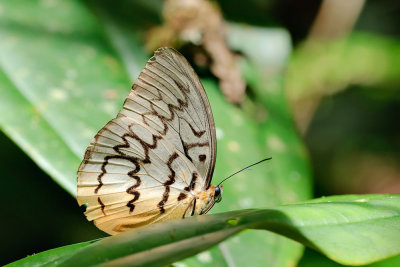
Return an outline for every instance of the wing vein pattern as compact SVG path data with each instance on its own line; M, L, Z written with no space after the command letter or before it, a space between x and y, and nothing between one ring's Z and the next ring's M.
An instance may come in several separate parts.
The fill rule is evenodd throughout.
M151 223L182 217L187 210L197 192L209 189L215 163L216 149L215 127L208 100L198 77L190 65L183 56L173 49L167 48L159 48L148 62L133 86L120 112L99 131L88 147L78 171L78 201L80 205L87 204L86 215L89 220L94 220L97 227L110 234L115 234Z

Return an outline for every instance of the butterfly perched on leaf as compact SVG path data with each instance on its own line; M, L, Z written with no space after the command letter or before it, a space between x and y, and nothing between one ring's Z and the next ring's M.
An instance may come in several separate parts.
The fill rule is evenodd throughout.
M86 215L88 220L93 221L98 228L110 234L117 234L135 228L150 224L197 214L207 213L216 202L220 201L223 187L211 185L216 156L216 137L213 117L207 97L199 78L185 58L176 50L169 48L160 48L154 53L135 82L120 112L97 133L87 149L78 171L78 179L77 198L80 205L87 204Z

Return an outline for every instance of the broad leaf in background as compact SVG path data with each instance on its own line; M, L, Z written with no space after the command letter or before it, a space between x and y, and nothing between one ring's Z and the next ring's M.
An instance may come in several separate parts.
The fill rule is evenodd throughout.
M45 251L38 254L33 255L11 263L6 266L10 267L15 266L21 267L19 266L24 266L28 267L33 266L55 266L63 260L75 254L78 250L91 244L98 240L92 240L94 241L89 241L75 244L61 247Z
M0 112L3 116L0 116L0 128L9 136L42 168L48 172L51 177L58 177L54 179L66 190L72 194L76 189L70 178L74 177L76 172L70 167L79 165L80 158L71 151L64 141L44 119L42 115L37 110L14 86L8 79L3 72L0 72Z
M342 38L329 41L311 40L295 50L289 66L289 71L287 79L288 95L294 100L310 97L314 95L329 94L336 92L343 89L350 84L356 84L368 86L375 85L383 86L397 84L400 80L400 47L397 40L392 40L386 37L371 34L354 32L347 38Z
M109 120L116 115L130 89L129 88L150 55L143 51L143 28L157 21L158 14L153 14L148 4L142 6L130 0L114 3L94 1L88 6L79 1L2 1L3 14L0 18L0 67L4 75L0 75L2 95L0 105L5 113L13 115L0 120L2 129L18 144L46 171L71 194L75 195L76 179L76 170L85 149L96 132ZM216 206L214 212L245 208L254 208L302 199L309 197L309 174L300 169L293 185L286 185L286 172L278 173L277 169L290 165L292 158L285 159L284 154L278 159L272 149L265 150L263 146L268 130L260 130L260 126L242 111L226 102L218 91L216 83L205 79L204 85L208 93L217 125L218 145L217 165L213 182L217 182L240 168L269 156L273 157L273 163L257 166L250 172L243 172L226 183L223 202ZM265 264L280 266L290 266L296 263L301 253L301 247L279 236L269 233L246 232L200 256L186 261L190 265L206 264L210 262L224 265ZM282 123L278 112L274 120L266 120L265 125ZM280 137L285 144L286 137L295 134L291 126L285 130L291 134ZM300 164L306 164L307 159L303 157ZM302 147L300 142L294 147Z
M286 78L287 88L287 94L289 98L296 117L296 122L302 133L305 132L323 96L336 93L352 85L371 86L376 86L379 90L379 98L394 98L398 96L397 85L400 81L400 48L398 41L384 37L372 34L359 33L355 32L348 37L340 38L332 40L315 40L311 39L301 45L294 51L292 59L289 65L289 70Z
M321 254L311 249L306 249L303 257L299 263L298 264L299 267L318 267L322 266L327 267L337 267L352 266L350 265L344 265L337 263L333 261ZM400 256L396 256L381 261L366 265L363 265L363 267L387 267L400 266Z
M49 6L45 2L23 1L2 1L2 7L4 12L0 18L1 25L0 30L0 66L9 83L2 86L9 95L20 98L13 101L21 103L10 108L6 114L18 114L30 109L30 112L24 113L23 120L17 116L12 120L13 124L2 124L2 128L46 171L58 182L72 194L76 195L76 170L85 149L97 130L116 114L127 93L127 85L131 83L115 54L109 47L101 32L101 27L88 9L78 2L53 2ZM7 106L11 99L0 97L1 106ZM37 136L50 137L39 144ZM27 121L38 121L38 127L33 123L26 125ZM43 135L42 130L49 132L54 136ZM20 107L25 103L26 107L22 111ZM32 150L36 154L29 154Z
M74 254L72 246L56 249L60 251L67 250L66 255L52 260L63 266L91 266L97 264L140 266L163 266L199 252L211 246L244 229L263 229L273 231L298 241L314 249L318 250L330 258L340 263L354 265L366 264L388 258L400 254L400 234L398 230L400 223L400 195L343 195L317 199L298 204L283 205L268 209L235 211L211 215L192 217L185 220L178 220L151 225L107 238L81 248L77 247ZM34 262L39 263L41 258L46 259L42 254L49 255L51 251L47 251L13 264Z
M243 60L243 73L248 83L256 96L255 103L266 108L264 119L260 117L261 123L257 138L269 155L273 158L268 176L272 177L271 189L275 195L274 200L276 204L283 203L294 203L311 197L311 176L308 156L302 141L298 135L294 125L286 97L285 87L282 81L285 67L291 51L289 32L283 29L268 29L237 24L231 24L229 28L228 41L233 48L242 52L249 60ZM276 265L290 265L295 263L289 261L290 257L294 262L301 256L301 249L295 244L291 243L287 240L280 240L283 247L275 252L275 258L283 260ZM260 48L256 50L252 48Z
M233 24L230 28L229 40L233 48L242 51L249 59L243 61L243 73L255 96L255 104L262 104L266 109L265 117L261 119L262 123L258 138L275 161L271 176L275 177L274 190L279 202L289 203L311 198L311 177L309 161L306 149L295 127L286 96L285 86L283 82L286 63L290 54L290 37L286 30L280 29L266 29ZM256 53L251 47L258 47L261 42L267 44ZM241 43L239 36L245 36L246 43ZM276 52L273 47L281 47Z
M217 166L214 178L215 184L235 171L266 157L272 156L270 151L264 152L262 145L258 138L260 126L239 109L226 102L217 90L211 90L213 85L216 89L216 84L207 80L203 82L210 99L217 128L218 141ZM258 233L253 231L244 233L219 245L219 250L228 265L231 261L240 266L252 262L260 264L264 263L273 266L289 266L301 256L302 248L293 242L270 233ZM254 167L249 171L243 172L234 176L224 184L223 201L214 206L212 213L247 208L257 208L274 205L281 202L281 196L277 195L275 190L276 184L276 177L272 176L271 171L277 163L274 158L269 162ZM204 254L198 259L211 258ZM219 256L212 253L211 259Z

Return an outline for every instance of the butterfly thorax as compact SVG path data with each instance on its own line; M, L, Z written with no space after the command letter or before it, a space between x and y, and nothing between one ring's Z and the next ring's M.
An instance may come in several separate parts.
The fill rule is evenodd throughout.
M216 186L212 185L206 190L205 190L198 192L195 196L196 200L194 212L196 214L202 214L212 202L213 198L214 200L215 191L215 187Z
M222 185L218 185L216 186L212 185L206 190L205 190L198 192L192 200L190 205L189 206L191 211L190 215L192 216L195 214L200 214L198 215L206 214L214 205L216 203L220 202L222 198L222 193L223 189ZM185 212L185 215L188 215L188 212Z

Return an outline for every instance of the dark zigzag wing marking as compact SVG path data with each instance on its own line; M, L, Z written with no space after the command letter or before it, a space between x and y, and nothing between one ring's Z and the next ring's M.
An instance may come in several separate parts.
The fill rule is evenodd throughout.
M143 114L142 113L143 121L146 125L148 125L146 121L146 115L154 115L159 117L163 124L163 130L158 132L162 135L164 135L168 132L168 127L165 121L172 121L175 117L175 115L174 110L178 110L176 107L171 104L168 104L168 107L171 114L170 118L164 116L160 114L154 109L153 104L154 103L150 102L150 105L152 109L152 112L148 112ZM183 151L187 158L193 162L192 158L189 155L189 150L194 147L202 147L209 146L209 142L198 143L188 144L184 142L182 136L181 138L180 132L175 130L178 134L180 138L183 147ZM203 136L206 131L204 130L196 131L191 124L187 122L187 123L193 134L195 136L199 138ZM199 159L200 162L204 162L206 158L204 156L206 155L203 155L202 160Z
M149 115L154 115L159 117L161 121L172 122L175 118L176 114L180 114L179 118L186 120L186 119L180 116L187 115L190 119L190 114L186 109L190 100L188 96L189 90L184 86L176 81L174 81L175 85L168 85L171 87L179 88L180 92L184 97L184 99L176 98L178 105L172 103L168 103L162 96L161 92L168 90L168 86L158 82L152 77L149 76L145 73L143 73L143 77L139 77L140 79L145 85L150 86L157 90L161 99L155 99L158 100L162 100L167 103L167 108L169 112L169 117L164 116L155 110L156 105L154 99L149 99L139 93L138 91L136 95L146 101L150 104L151 111L143 114L144 116ZM143 88L143 86L134 84L133 89L137 91L138 86L139 87ZM163 135L165 135L168 129L165 129ZM192 118L192 123L196 123L193 119ZM161 109L163 107L157 106ZM192 124L188 122L186 122L190 125ZM158 85L155 83L159 83Z
M133 195L133 198L127 203L127 207L129 207L130 212L134 212L133 211L136 205L132 204L140 198L140 192L134 189L139 187L141 183L140 177L136 175L140 170L140 164L150 164L151 162L149 155L149 150L157 148L157 142L163 137L155 135L152 135L152 143L147 143L136 134L132 131L121 136L123 144L120 144L113 146L113 150L119 155L109 155L104 157L104 161L101 167L102 173L97 177L98 182L98 186L93 190L96 195L103 185L102 178L107 171L106 167L109 163L109 159L123 159L129 161L135 165L135 169L129 172L128 171L128 176L135 180L137 182L132 186L125 191L129 194ZM131 138L138 141L142 147L145 155L145 159L142 159L125 154L121 149L126 148L131 148L127 138ZM91 153L85 153L86 161L88 161ZM129 129L132 125L128 125ZM104 213L104 208L102 208L102 209ZM106 125L103 129L107 127Z
M182 112L184 114L180 114L187 116L191 119L191 123L197 126L197 128L201 128L198 123L202 124L200 117L197 112L191 113L189 110L189 102L193 108L195 105L189 96L190 92L191 93L189 84L188 84L177 76L170 70L165 69L165 67L155 61L149 66L156 68L156 70L164 74L163 76L160 75L150 68L145 70L150 72L154 76L158 78L157 80L158 82L163 81L159 84L167 90L172 94L171 88L178 88L180 93L184 96L184 101L177 97L177 99L182 109L177 110ZM163 77L164 76L169 76L172 80L173 84ZM193 118L192 115L196 115L197 118Z
M147 164L151 163L149 156L149 149L153 149L157 147L157 141L163 137L152 135L152 139L153 143L151 144L144 141L138 136L134 132L129 132L120 137L122 138L124 144L120 144L113 147L114 151L120 155L112 155L104 157L104 162L101 167L102 173L98 176L98 180L99 184L93 193L97 194L103 184L101 179L103 175L107 172L106 167L110 159L124 159L129 161L133 163L136 168L127 175L131 176L134 179L140 184L140 178L136 177L137 176L133 175L140 171L140 166L139 162L144 163L142 164ZM127 155L120 150L123 148L129 148L130 145L127 139L128 137L137 140L143 148L145 155L145 159L142 160L138 158L131 156Z
M161 122L159 124L161 129L157 129L160 134L167 137L174 133L179 135L170 140L180 152L184 153L193 163L200 172L202 179L206 179L204 187L208 188L215 163L215 131L214 124L206 95L198 78L191 67L183 57L177 52L171 49L159 49L149 61L132 88L132 91L124 104L124 109L128 110L135 110L135 105L141 105L142 110L146 110L141 115L142 120L147 126L151 116L156 116ZM170 133L169 128L175 127L173 123L178 123L174 118L178 118L179 129L183 126L187 129L183 137L180 130ZM163 107L159 105L157 101L163 101L166 105ZM191 153L190 150L196 147L201 149ZM180 140L179 144L174 142L174 140ZM186 121L183 125L179 120ZM203 138L205 133L207 133L206 139ZM124 116L129 116L125 111Z
M180 193L180 194L177 199L179 201L181 201L187 198L188 195L184 193Z
M176 63L175 65L165 58L166 57L161 56L161 58L167 62L168 62L169 66L166 66L162 64L162 62L154 62L155 65L157 63L157 69L166 76L171 78L174 84L175 85L179 87L180 91L182 91L182 87L188 88L184 91L187 93L192 93L190 90L190 86L191 84L194 89L196 87L189 77L185 75L185 72L183 72L176 68ZM198 109L195 108L196 112L192 113L186 111L186 115L191 118L192 122L199 128L202 128L197 125L197 123L198 123L202 124L203 128L206 128L206 126L201 119L205 114L204 110L199 111L203 113L203 116L199 116L198 111L199 113ZM192 98L187 99L188 104L190 103L192 107L195 107L196 105L202 103L200 102L194 102ZM186 81L179 77L180 76L175 74L178 73L182 74L186 77ZM198 118L193 118L192 115L194 115ZM196 77L198 80L197 76Z
M196 181L198 177L198 175L195 171L193 174L192 172L192 178L190 183L189 186L185 187L184 190L188 192L192 190L194 190Z
M152 76L157 76L155 72L150 71L153 75L151 76L148 74L144 72L139 78L138 80L144 84L141 86L138 82L138 86L133 85L135 90L137 87L146 88L143 86L147 86L154 89L158 91L159 97L157 100L163 100L167 105L170 116L170 118L165 117L166 121L171 121L174 119L175 113L180 112L180 116L185 115L191 118L191 123L196 124L196 120L194 120L190 117L190 113L187 109L189 105L190 99L188 95L190 92L189 88L187 84L184 85L182 81L172 80L174 84L170 84L168 81L162 82L159 81L163 78L158 75L158 80ZM170 96L165 92L169 90L170 95L174 95L171 88L177 88L181 95L183 95L183 99L176 97L176 93L175 95L175 99L178 103L178 105L169 102L163 97L164 95L170 99L168 100L172 100ZM138 96L148 101L152 107L154 113L155 112L154 107L153 99L149 99L138 94ZM146 67L144 71L149 71Z
M181 54L174 50L166 48L158 49L160 55L165 58L168 58L171 66L176 67L186 76L196 90L195 91L199 98L203 108L203 110L206 115L204 119L208 127L207 129L208 131L210 147L210 158L208 162L207 174L202 174L203 177L207 179L205 185L207 189L209 187L214 169L216 156L216 144L215 127L211 109L206 95L202 85L197 75L193 69L187 61ZM157 51L154 53L157 54Z
M140 196L140 192L136 191L135 189L140 186L141 182L140 177L135 175L131 176L136 180L136 184L128 188L126 191L129 194L131 194L135 197L127 203L128 208L129 206L130 212L131 213L132 213L135 207L135 205L133 203L138 200Z
M154 108L154 101L157 101L164 100L163 96L168 97L170 101L171 100L172 100L168 95L164 94L162 95L161 90L157 90L158 96L155 95L144 87L139 84L135 84L133 88L134 91L138 87L142 90L144 90L156 97L152 99L150 99L138 94L138 97L140 97L145 100L149 101L151 103L152 111L152 112L145 113L142 115L153 115L155 111ZM188 106L188 102L190 102L190 97L189 99L187 95L185 95L185 100L178 99L180 106L176 106L171 104L168 104L168 109L170 113L170 118L165 117L160 114L158 114L159 116L167 121L171 121L174 119L175 115L174 111L181 111L181 112L185 111L184 108ZM197 137L201 137L205 131L205 130L201 131L201 130L197 132L193 127L191 123L187 122L190 127L192 131ZM175 81L175 85L181 89L182 93L183 91L187 92L187 90L184 90L183 86ZM157 88L150 83L145 80L142 79L142 82L145 83L150 86ZM191 118L193 123L197 123L195 119ZM186 113L190 118L190 113L186 111ZM166 131L164 129L163 135L165 135ZM161 108L160 106L157 107Z
M178 158L178 154L176 153L175 153L170 156L170 157L167 164L169 169L171 173L168 176L169 179L164 183L165 189L161 200L158 204L157 206L159 207L160 211L160 213L164 213L165 211L164 206L167 201L168 201L170 189L170 185L172 185L175 181L175 176L176 174L172 167L172 164L174 160Z
M101 200L99 196L97 199L97 200L100 206L101 206L101 210L104 215L106 215L104 209L105 209L105 205L104 204Z
M153 102L149 102L153 112L149 112L142 114L143 118L143 122L148 125L145 118L146 118L145 115L154 115L158 116L163 123L164 129L163 131L159 132L160 134L164 135L167 133L168 127L165 122L166 121L172 121L175 117L175 113L173 112L177 110L181 111L180 109L171 104L168 104L168 108L172 117L168 118L162 115L157 112L156 111L153 106L154 106ZM197 146L198 147L208 146L208 143L203 143L196 145L194 145L186 146L181 136L180 136L182 143L185 155L192 161L193 161L189 155L188 152L189 149ZM186 121L193 134L194 135L199 138L203 136L206 131L202 130L196 131L192 125L188 122ZM202 162L206 159L205 158L202 160L198 160ZM180 135L179 131L174 130L179 134ZM140 97L144 99L142 96L138 96ZM151 100L147 99L145 99L149 101Z
M143 100L147 101L150 107L150 111L145 113L141 114L143 122L148 125L146 119L148 115L153 115L158 117L163 124L163 130L158 132L162 135L166 135L169 129L166 122L172 122L175 118L177 113L175 112L180 111L180 112L184 111L184 107L187 107L188 97L185 93L185 100L177 99L179 105L175 105L168 102L167 106L169 113L169 118L163 115L156 111L154 102L152 100L142 96L139 94L132 94L131 92L130 96L135 95L139 98L143 99ZM178 116L178 119L182 119L186 121L189 126L195 136L200 137L203 135L205 131L196 131L190 123L185 119ZM125 101L124 108L127 110L133 110L127 105L130 101L135 102L135 99L130 98ZM175 131L179 136L179 140L182 140L179 129L178 132L170 123L169 126L175 130ZM182 144L175 144L177 149L180 150L180 146L184 147L183 146L183 142ZM182 93L188 90L183 89L180 85L176 85L181 89ZM133 91L138 86L133 85ZM140 105L140 103L136 101L137 104ZM185 152L185 149L182 151L180 152Z
M184 153L188 159L192 161L193 163L193 161L189 154L189 150L195 147L200 147L209 146L209 143L195 143L189 144L185 143L182 139L183 149L184 147Z
M107 208L107 215L113 214L114 212L118 211L126 211L121 208L126 207L126 202L128 201L123 200L119 200L117 199L113 202L108 202L106 206L101 199L101 201ZM88 213L92 213L96 212L100 207L101 210L102 205L98 202L98 198L97 201L98 205L96 206L93 205L87 208L86 211ZM181 193L187 193L182 190L175 187L171 185L170 187L170 191L174 191L174 194ZM150 200L150 198L145 198L141 197L140 200L135 201L135 205L141 204ZM165 190L165 187L163 184L153 188L156 189L163 188L162 193L159 195L162 196L162 194ZM151 188L146 188L145 191L141 191L141 195L144 194L151 192ZM154 201L158 202L153 198L155 197L153 194L152 202ZM156 205L153 205L158 209L160 208ZM101 198L105 197L106 196L102 195ZM135 213L135 215L141 214L139 213ZM166 204L169 205L170 203Z
M104 162L98 162L102 164L101 168L102 172L97 178L98 182L96 189L95 188L96 193L100 190L103 185L102 177L107 173L106 166L110 163L114 165L119 162L108 162L112 159L120 159L127 160L135 165L134 170L125 174L135 180L137 180L135 184L127 189L126 192L133 195L133 197L127 204L131 213L134 209L134 202L139 199L140 193L135 189L141 185L140 175L134 175L142 169L145 170L145 163L150 164L151 162L149 154L150 150L157 148L158 140L163 138L153 133L153 134L148 137L153 141L143 141L140 137L135 134L131 128L132 124L130 125L124 121L125 119L121 118L117 118L108 123L100 132L100 134L105 133L112 133L114 137L113 139L109 139L113 143L117 143L117 145L107 145L115 154L112 155L105 153ZM137 149L142 146L144 153L140 157L140 158L128 155L124 151L132 149L132 148L128 142L128 137L136 140L140 143ZM163 196L163 205L168 199L168 195L171 189L170 187L175 181L175 171L171 168L172 160L170 164L166 164L171 173L169 177L169 181L166 181L162 184L168 186ZM99 136L96 136L96 142L92 142L92 146L88 148L90 153L86 153L86 158L84 162L92 164L91 153L96 153L96 143L101 140ZM173 159L177 158L176 154L175 152ZM120 166L127 166L125 163ZM124 132L129 130L129 132L122 134ZM120 140L116 139L118 136ZM120 127L118 129L114 127ZM109 203L106 204L108 207Z

